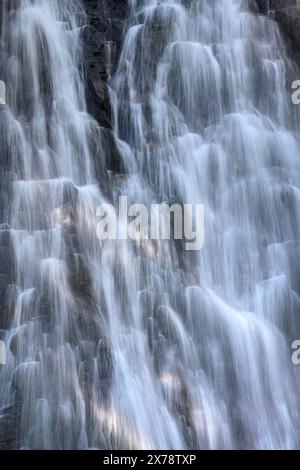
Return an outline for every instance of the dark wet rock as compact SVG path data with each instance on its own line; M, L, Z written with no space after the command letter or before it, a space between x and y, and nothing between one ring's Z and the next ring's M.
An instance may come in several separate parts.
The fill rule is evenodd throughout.
M91 283L90 276L86 261L84 255L78 254L74 254L72 262L72 265L70 269L70 275L69 279L70 285L73 291L78 295L85 297L89 297L91 292Z
M97 354L99 366L99 378L102 380L106 380L111 378L112 374L113 363L111 347L107 339L102 337L97 346Z
M69 230L65 230L64 233L64 241L65 245L66 253L65 252L68 268L71 270L75 262L74 257L79 251L80 250L79 245L77 233L70 232Z
M88 110L93 117L102 125L111 129L111 122L109 96L107 85L108 76L106 64L108 60L107 53L107 47L103 41L102 35L89 25L84 28L83 38L85 49L89 53L84 56L86 72L86 94Z
M85 72L87 109L100 126L96 144L91 151L93 157L96 177L103 195L111 199L111 193L106 170L119 171L121 166L121 158L112 131L112 117L110 97L108 84L111 76L115 71L118 63L122 45L124 27L129 14L128 0L83 0L87 18L86 24L82 33L84 66Z
M0 244L0 274L3 274L9 278L7 280L11 279L12 269L12 261L9 254L9 245L4 245Z
M299 35L300 25L300 6L297 2L297 0L255 0L258 8L258 12L269 15L277 22L284 37L288 55L290 55L300 66L300 39Z
M0 136L1 140L0 157L0 202L1 200L0 209L0 224L8 221L9 213L9 207L11 199L12 189L12 184L14 176L11 170L12 165L11 160L11 146L12 144L9 137L11 133L9 132L10 124L10 120L8 111L6 105L0 105Z
M0 411L0 450L12 450L17 448L19 423L21 418L21 407L17 404L13 405Z
M256 2L259 12L266 14L270 11L277 11L283 8L296 5L297 1L295 0L256 0Z
M93 359L89 356L90 357L83 357L83 360L80 362L79 367L79 380L80 386L85 398L86 403L89 405L92 400L92 386L94 379L94 363Z
M4 229L2 231L0 228L0 329L7 329L9 322L9 311L7 290L8 286L13 280L13 263L11 245L11 240L9 228L5 223L0 227Z
M300 5L296 6L291 6L276 10L275 19L278 23L287 41L289 41L288 45L289 51L296 62L300 65L300 38L299 34L300 28Z
M1 230L0 228L0 246L3 246L8 247L10 243L10 231L9 229L5 229Z
M105 156L105 161L106 169L115 173L123 173L124 169L119 151L113 134L111 130L106 128L101 128L101 138L102 146Z
M11 167L11 160L10 141L8 136L10 135L9 131L10 125L10 119L7 106L0 104L0 125L1 147L1 158L0 167L2 171L9 171Z
M87 25L83 30L84 61L86 76L86 91L88 111L99 123L103 127L111 128L111 110L107 83L110 76L116 68L121 49L124 26L129 13L127 0L83 0L87 16Z
M7 329L9 324L8 302L7 291L8 285L12 282L13 276L13 260L10 239L10 228L8 224L10 209L10 205L12 198L12 186L14 178L14 174L11 170L12 165L11 152L11 143L9 138L10 134L8 131L10 126L10 119L7 107L4 105L0 105L0 136L1 140L0 155L0 329ZM1 435L0 437L0 445L1 443Z
M7 292L8 280L8 276L4 274L0 274L0 329L7 329L9 324L9 314L8 303Z
M77 296L76 300L77 306L72 312L72 325L70 325L70 340L71 344L78 344L78 339L81 341L87 341L98 342L102 334L101 324L99 320L99 313L96 307L93 303L92 297L86 297L86 298Z

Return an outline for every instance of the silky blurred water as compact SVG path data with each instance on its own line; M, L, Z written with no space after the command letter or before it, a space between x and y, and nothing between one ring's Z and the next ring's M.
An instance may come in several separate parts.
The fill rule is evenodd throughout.
M11 155L15 178L10 220L16 277L14 285L9 288L11 325L6 334L7 366L0 368L0 411L17 404L21 408L16 447L35 449L287 449L299 447L298 428L299 424L298 371L292 367L290 345L299 330L299 202L300 160L296 113L284 78L294 67L287 57L276 22L251 12L247 0L130 1L131 11L119 64L109 83L115 134L125 174L110 177L114 202L122 193L132 203L176 202L205 205L205 247L199 252L184 252L181 243L166 241L99 241L96 235L96 207L105 201L103 186L96 181L94 162L105 158L97 123L87 114L82 69L81 33L86 21L80 0L20 0L9 17L4 40L7 47L7 100L9 107Z

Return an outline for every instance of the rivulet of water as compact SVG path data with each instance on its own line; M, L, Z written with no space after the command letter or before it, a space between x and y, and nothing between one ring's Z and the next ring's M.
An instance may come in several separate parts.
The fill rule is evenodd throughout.
M174 202L205 205L205 247L198 253L185 253L180 243L165 241L100 241L96 234L96 207L104 201L102 182L96 181L95 160L103 158L99 128L86 111L80 35L86 21L80 0L21 0L12 2L3 40L7 50L7 101L9 108L9 136L14 180L10 222L16 280L9 288L11 324L4 340L7 346L6 365L0 368L0 416L16 408L17 448L41 449L286 449L299 447L298 428L299 424L298 371L291 364L290 344L299 331L299 206L300 156L295 112L291 107L285 77L292 66L286 55L277 25L270 19L253 13L247 0L184 0L180 1L130 0L130 17L119 64L109 83L116 139L125 173L112 178L112 192L115 203L121 193L133 203Z

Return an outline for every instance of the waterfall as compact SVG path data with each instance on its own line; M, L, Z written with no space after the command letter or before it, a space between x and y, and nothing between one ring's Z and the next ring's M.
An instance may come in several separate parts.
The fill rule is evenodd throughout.
M6 365L0 367L0 429L5 432L5 417L13 415L17 432L14 447L24 449L287 449L299 448L299 372L291 363L291 344L299 330L300 287L297 258L299 254L300 150L297 138L297 111L292 107L285 77L294 66L286 55L278 27L272 19L257 15L248 0L130 0L130 13L119 64L109 83L114 133L125 173L110 175L111 199L116 204L121 194L133 203L158 203L205 204L205 246L200 252L186 252L178 241L98 240L96 208L108 200L104 179L98 179L96 165L106 164L99 126L87 112L82 65L81 35L86 20L80 0L21 0L2 3L11 10L5 17L5 32L0 35L6 49L7 136L14 178L9 223L14 262L14 282L8 287L10 327L5 331Z

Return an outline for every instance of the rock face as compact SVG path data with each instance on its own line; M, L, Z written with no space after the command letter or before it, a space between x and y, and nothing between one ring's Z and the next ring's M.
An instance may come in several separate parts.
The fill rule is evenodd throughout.
M272 10L274 11L291 6L293 6L297 4L297 0L256 0L256 2L260 11L261 12L265 14Z
M9 260L9 238L10 240L9 228L7 224L9 213L9 205L11 193L11 189L13 177L11 169L12 169L10 154L11 143L9 137L9 115L7 106L5 104L5 89L2 89L0 98L4 99L0 103L0 177L0 331L4 326L4 319L6 312L4 299L5 299L8 278L11 270ZM5 1L1 3L0 10L0 80L4 80L4 69L3 65L5 53L2 41L2 25L6 17Z
M87 83L86 93L87 97L88 110L102 126L111 128L111 117L107 83L117 64L122 44L123 31L128 14L128 4L127 0L83 0L87 16L87 25L84 29L83 33L84 53L84 60L86 73Z
M288 54L291 55L297 64L300 65L300 37L299 33L300 29L300 4L299 0L256 0L257 5L260 13L269 14L277 21L284 36L286 42Z
M115 172L121 172L121 161L114 138L112 134L112 123L111 108L108 87L108 83L111 75L116 69L122 45L123 33L125 25L129 12L128 0L83 0L83 4L87 15L86 25L83 29L82 37L83 47L84 66L86 78L86 96L88 112L94 117L101 127L101 145L106 163L106 169Z
M8 320L7 290L8 286L12 281L13 276L12 271L12 263L13 265L10 239L10 232L8 223L11 195L13 176L11 169L11 162L9 149L12 144L9 139L8 124L9 119L8 112L6 105L0 104L0 133L1 137L0 160L0 329L6 329Z
M294 58L298 65L300 65L300 38L299 34L300 28L300 4L299 5L286 7L276 11L275 18L279 24L285 37L288 41L289 50L291 54Z
M121 170L120 158L111 133L112 123L111 108L108 90L108 82L111 75L115 70L118 63L122 45L123 33L129 13L129 0L83 0L87 18L87 25L83 30L84 62L86 77L86 94L88 110L90 113L105 130L102 134L102 139L107 157L107 169L118 172ZM258 13L272 16L278 23L286 41L287 52L300 66L300 0L250 0L251 8Z

